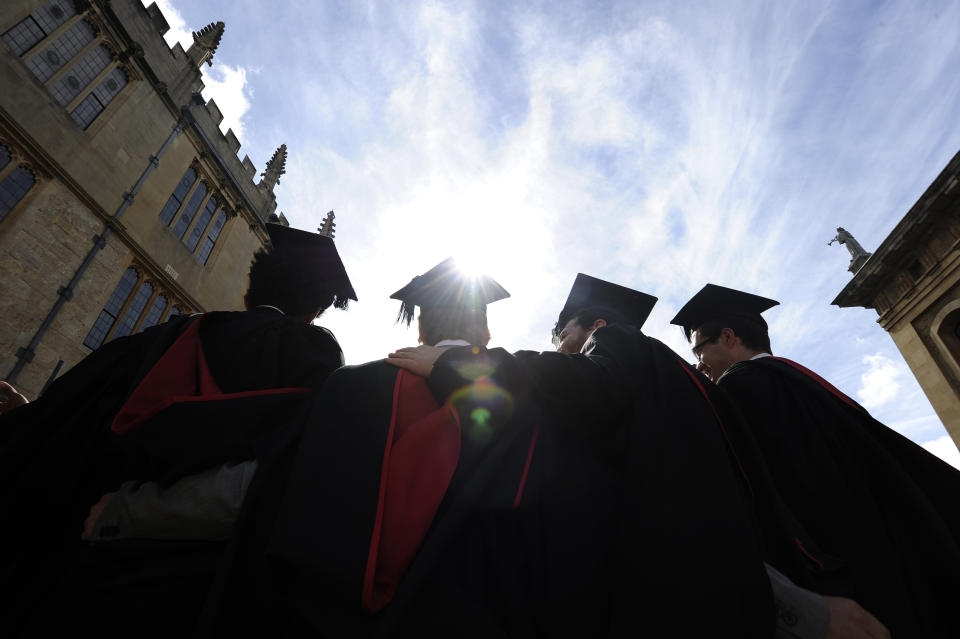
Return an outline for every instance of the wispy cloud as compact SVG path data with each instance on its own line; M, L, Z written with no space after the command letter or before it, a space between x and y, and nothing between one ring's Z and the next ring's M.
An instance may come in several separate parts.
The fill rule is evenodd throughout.
M227 47L215 63L246 72L241 95L257 97L239 119L255 156L267 157L281 140L289 142L288 172L277 189L278 203L295 226L313 228L331 207L338 212L338 243L362 301L349 311L324 317L355 364L414 340L412 332L391 328L395 310L387 295L452 252L479 252L513 296L489 309L494 341L509 348L549 348L547 333L578 271L649 291L661 299L644 329L685 354L689 348L668 321L683 302L707 281L747 290L782 301L767 314L775 352L799 360L866 404L882 422L919 424L912 436L935 439L926 425L938 420L872 310L831 308L830 301L849 280L847 251L826 244L841 224L872 251L960 145L954 114L960 109L960 40L948 36L960 20L960 5L912 3L732 2L710 5L619 0L601 3L572 0L548 3L429 2L274 5L223 2L202 11L227 22ZM214 96L226 113L231 100Z
M889 358L880 353L864 357L863 362L870 368L861 375L861 387L857 392L857 396L863 406L868 409L872 409L882 406L896 398L900 389L900 380L903 374L902 368Z
M945 435L934 440L923 443L922 446L931 453L955 467L960 469L960 452L954 442L949 435Z

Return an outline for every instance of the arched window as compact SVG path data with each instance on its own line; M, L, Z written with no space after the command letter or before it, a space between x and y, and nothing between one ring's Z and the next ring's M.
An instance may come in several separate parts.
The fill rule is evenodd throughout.
M116 338L126 336L132 333L146 306L153 294L153 286L148 282L143 282L140 286L131 302L119 322L112 338Z
M71 117L81 128L86 129L122 89L127 83L127 76L121 68L114 68L104 79L71 113Z
M227 217L226 211L221 210L210 229L206 238L197 255L197 259L202 264L206 264L218 238Z
M116 321L118 315L126 303L138 280L138 274L136 270L128 267L84 341L84 345L92 349L98 348L103 342Z
M157 324L160 318L163 314L168 304L167 298L162 294L158 294L137 331L140 332Z
M188 168L160 213L160 217L165 225L169 225L177 211L179 210L190 189L196 181L196 173L193 168Z
M194 226L193 230L185 240L185 244L192 253L203 236L218 206L218 203L215 197L211 197L207 203Z
M173 228L173 232L178 238L182 238L207 194L207 187L205 183L201 181L187 205L183 210L181 214Z
M181 311L177 306L173 306L169 314L166 319L169 320L177 316L181 315Z
M110 52L105 46L99 45L93 49L86 55L52 86L51 93L61 106L66 106L90 84L97 76L104 69L109 65L112 59Z
M27 60L26 65L40 82L45 82L77 55L85 46L94 40L95 36L93 29L89 24L80 20L52 42L38 54L34 55Z
M16 55L20 56L28 51L35 45L49 35L72 16L77 13L73 3L69 0L56 0L35 11L19 23L3 34L2 38Z

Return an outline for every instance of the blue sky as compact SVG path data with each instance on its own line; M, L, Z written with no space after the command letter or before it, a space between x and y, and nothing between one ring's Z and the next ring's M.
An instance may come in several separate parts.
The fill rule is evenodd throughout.
M492 346L550 349L549 330L578 271L650 292L661 299L644 328L691 360L680 330L667 324L679 307L708 281L781 300L767 315L775 353L799 360L863 403L879 419L959 466L960 456L874 311L829 305L849 279L847 250L826 244L842 225L870 251L876 248L960 147L956 116L960 111L960 4L953 2L637 2L192 2L169 0L159 3L172 27L167 39L189 45L189 32L218 19L227 27L212 67L204 67L206 97L214 97L259 171L281 142L289 147L287 171L275 193L292 226L313 230L330 208L337 212L337 243L361 300L346 313L332 311L319 322L336 332L350 364L364 362L416 341L415 332L395 326L396 304L388 295L451 253L476 259L514 295L490 307Z

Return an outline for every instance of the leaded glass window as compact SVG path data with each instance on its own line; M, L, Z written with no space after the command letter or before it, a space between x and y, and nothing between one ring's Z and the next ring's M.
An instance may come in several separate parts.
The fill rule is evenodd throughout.
M226 212L221 210L210 229L206 238L197 256L198 261L202 264L206 264L227 218Z
M83 21L79 21L56 39L40 53L31 57L27 61L27 66L41 82L45 82L73 58L88 44L93 41L95 35L91 26Z
M126 336L132 333L133 329L153 294L153 286L148 282L143 282L119 322L113 336L115 338Z
M192 253L203 236L218 206L217 198L211 197L200 216L192 231L185 241L188 251L189 249Z
M116 320L117 316L129 297L138 280L138 275L135 269L129 267L125 272L117 286L84 341L84 345L92 349L98 348L103 342Z
M177 316L181 315L181 311L178 307L174 306L171 310L167 318L168 321L173 318Z
M196 213L207 194L207 188L205 183L201 182L197 187L187 205L183 210L174 227L173 232L177 237L182 239L190 223L194 218Z
M169 225L177 211L178 211L190 189L196 181L196 173L193 168L188 168L186 172L163 208L160 213L160 217L165 225Z
M68 71L51 89L51 93L61 106L65 106L85 89L98 74L109 65L112 59L110 52L105 46L101 45L94 48Z
M36 181L34 175L29 169L24 166L19 166L8 175L0 183L0 221L2 221L13 208L26 194ZM9 162L9 153L6 154L8 158L7 163Z
M0 171L9 163L11 159L11 155L8 148L6 146L0 145Z
M72 118L81 128L86 129L128 82L126 75L120 68L114 68L106 77L71 113Z
M157 324L166 309L168 302L166 296L159 294L155 299L138 330L140 332Z
M57 0L36 11L3 34L2 38L15 54L19 56L26 52L61 25L77 12L71 0Z

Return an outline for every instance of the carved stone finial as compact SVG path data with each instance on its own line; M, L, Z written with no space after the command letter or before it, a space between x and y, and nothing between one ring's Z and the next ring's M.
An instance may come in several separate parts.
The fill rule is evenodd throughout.
M856 275L859 270L872 254L866 251L850 233L841 227L837 227L837 234L828 244L828 246L836 242L846 246L851 255L851 261L848 270Z
M205 62L212 67L212 58L219 44L225 29L225 23L219 20L218 22L209 24L197 32L192 32L194 42L190 47L187 54L190 59L198 68Z
M274 187L279 181L280 176L285 173L285 164L287 157L287 147L283 143L275 152L267 164L265 169L262 174L262 178L258 186L272 192Z
M330 210L326 215L322 222L321 226L318 230L319 234L329 237L333 240L335 232L335 221L334 223L335 216L334 211Z

